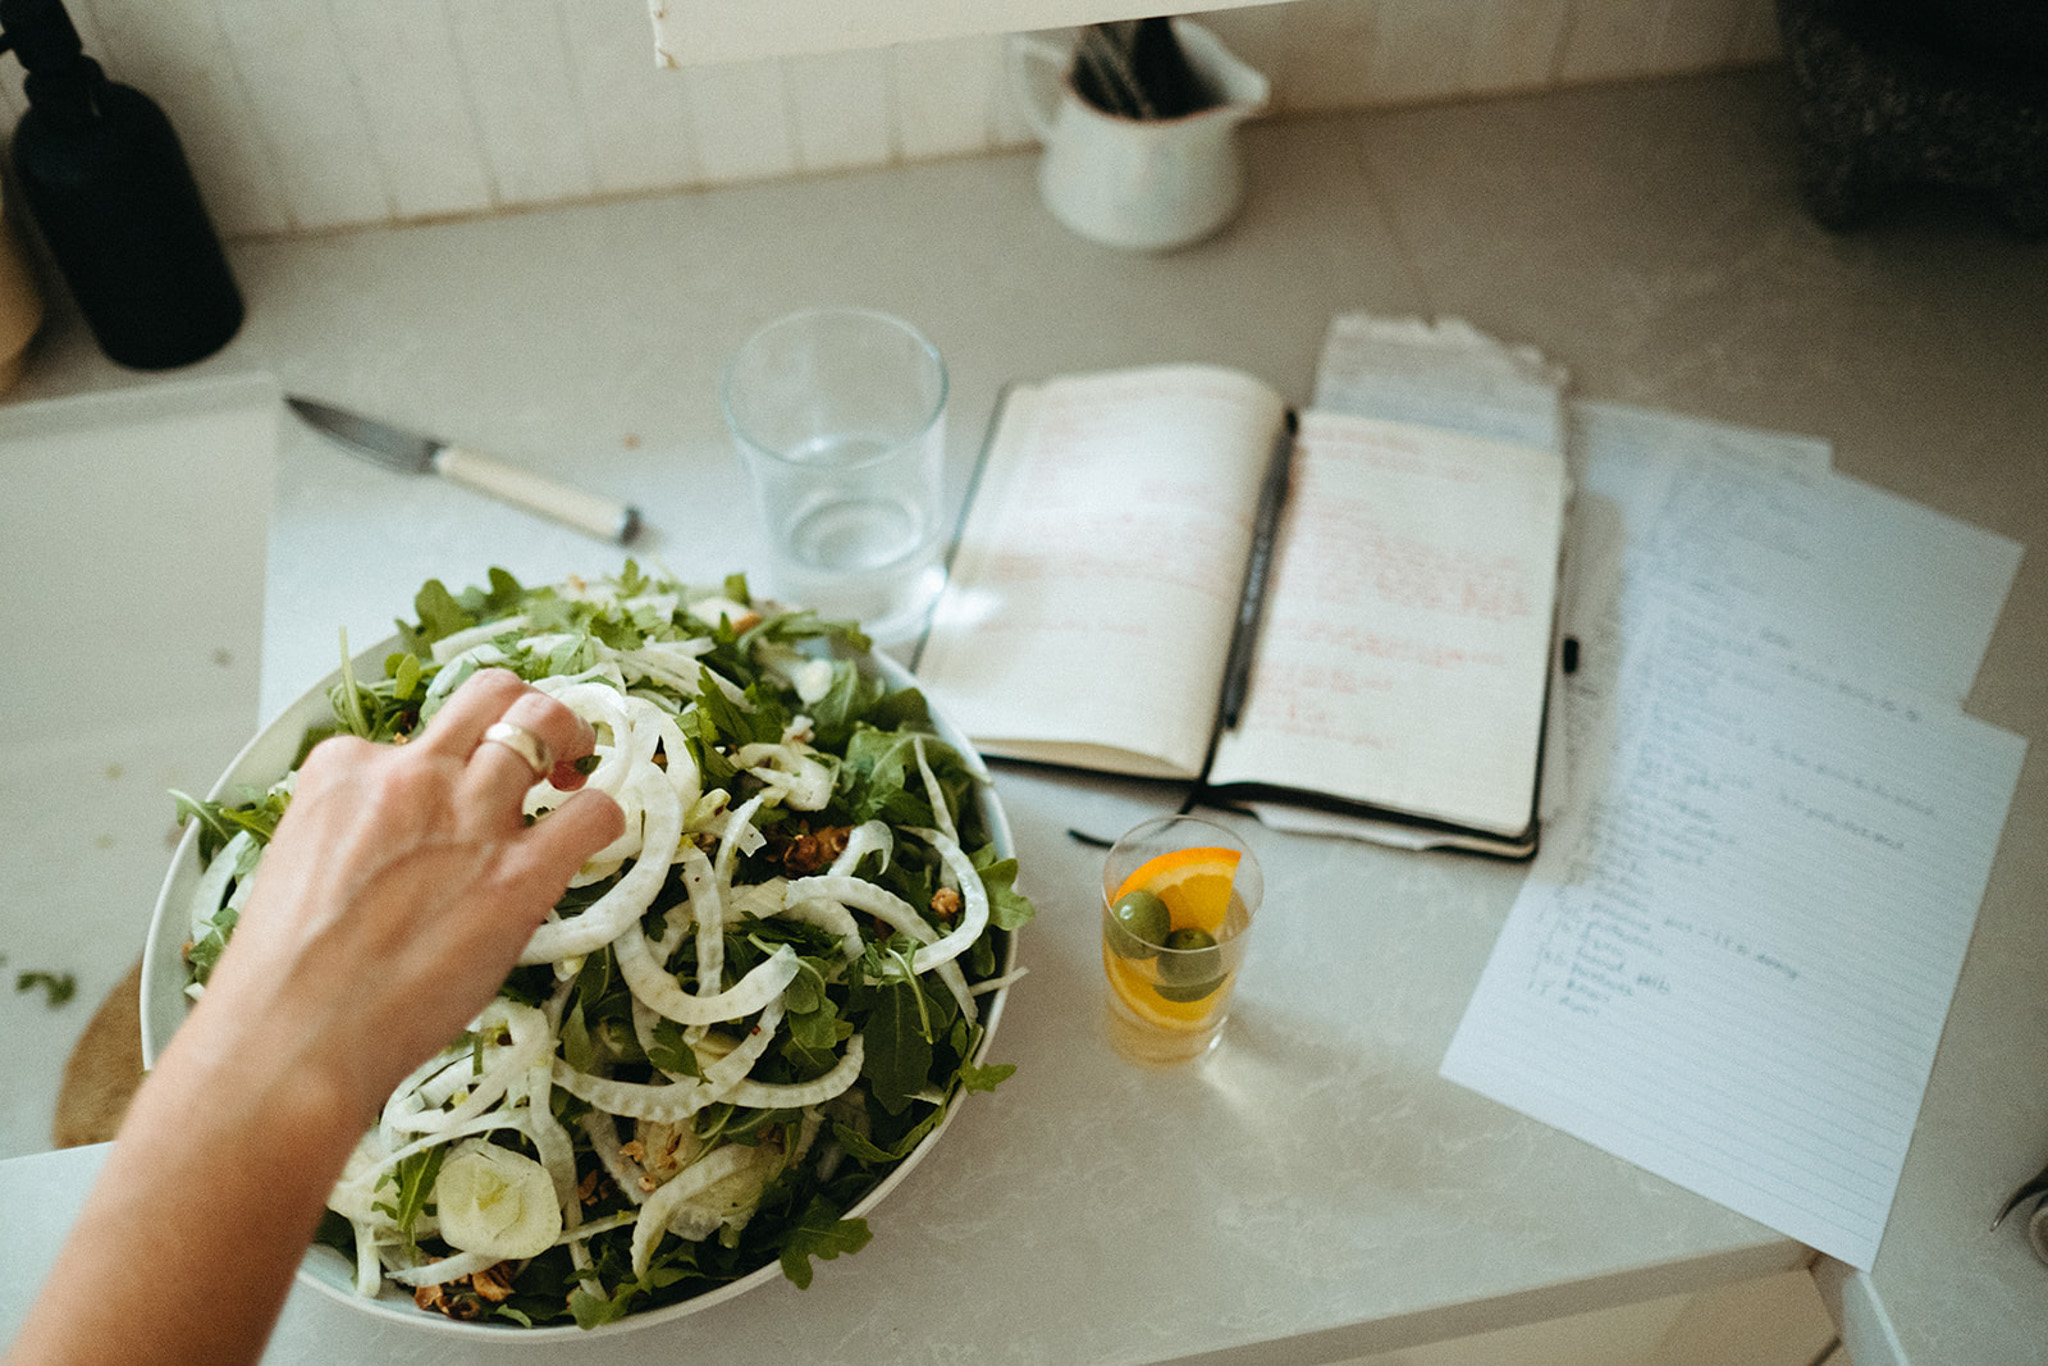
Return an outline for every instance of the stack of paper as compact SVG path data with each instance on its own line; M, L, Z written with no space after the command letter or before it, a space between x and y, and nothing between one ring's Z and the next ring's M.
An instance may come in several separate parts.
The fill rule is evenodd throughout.
M1585 664L1569 686L1574 802L1551 827L1442 1066L1443 1074L1863 1269L1873 1263L2026 745L1960 711L2020 559L2021 547L1831 471L1821 442L1583 403L1571 410L1588 563L1608 562L1611 589L1578 599Z

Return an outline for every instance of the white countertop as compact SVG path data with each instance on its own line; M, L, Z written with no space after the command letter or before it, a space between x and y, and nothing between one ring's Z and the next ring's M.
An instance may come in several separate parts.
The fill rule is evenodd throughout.
M1803 219L1792 190L1786 104L1773 77L1753 75L1250 128L1248 208L1223 238L1175 256L1126 256L1071 237L1037 203L1032 156L996 157L413 228L235 245L251 319L227 352L176 377L126 375L97 357L75 320L60 317L16 400L259 371L298 391L423 427L641 505L652 531L635 553L688 577L715 577L750 560L752 520L713 394L724 356L758 323L798 306L840 301L889 309L924 327L953 369L948 492L957 500L997 388L1008 378L1158 359L1236 364L1303 398L1328 316L1338 310L1456 315L1567 362L1582 394L1832 438L1837 466L2037 546L2048 544L2048 387L2040 384L2048 257L1967 214L1923 209L1859 238L1832 239ZM1151 1073L1118 1062L1099 1037L1093 853L1066 836L1069 825L1111 834L1172 800L1140 787L1002 769L998 778L1039 915L994 1053L1018 1075L965 1107L944 1143L874 1215L875 1242L800 1292L780 1283L676 1324L549 1352L565 1361L783 1356L840 1362L1323 1362L1802 1266L1806 1248L1439 1078L1436 1069L1522 876L1521 866L1249 831L1270 874L1266 910L1228 1045L1199 1068ZM2014 1230L1982 1232L2000 1198L2048 1157L2048 957L2040 950L2048 801L2038 755L2026 766L1874 1282L1914 1363L2032 1361L2048 1332L2048 1276ZM278 449L263 619L260 713L266 718L333 665L340 625L359 646L384 634L426 576L477 583L494 563L534 580L617 568L621 552L457 490L372 470L287 423ZM2048 591L2032 558L2024 566L1969 709L2022 735L2048 735ZM270 1356L273 1361L482 1361L439 1338L394 1339L301 1288ZM140 941L77 946L82 996L116 979ZM29 898L10 888L0 919L20 967L44 951Z

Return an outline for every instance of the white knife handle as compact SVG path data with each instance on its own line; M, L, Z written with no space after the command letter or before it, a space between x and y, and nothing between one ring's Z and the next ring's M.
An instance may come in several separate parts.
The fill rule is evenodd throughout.
M640 516L634 507L565 485L457 445L444 446L434 457L435 471L451 482L558 521L599 538L621 543L629 541L640 527Z

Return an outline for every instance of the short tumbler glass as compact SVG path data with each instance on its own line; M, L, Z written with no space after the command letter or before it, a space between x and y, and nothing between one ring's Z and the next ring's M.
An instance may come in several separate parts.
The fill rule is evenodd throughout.
M721 405L740 458L751 478L771 551L770 566L774 595L791 606L814 608L828 618L855 618L880 643L900 642L919 630L943 583L941 512L947 372L939 352L915 327L885 313L832 307L795 313L767 325L742 345L728 364L721 387Z
M1176 1063L1204 1055L1217 1044L1263 891L1262 870L1249 848L1227 827L1198 817L1170 816L1141 823L1119 839L1108 854L1103 871L1102 956L1109 987L1105 1019L1110 1042L1124 1057L1147 1063Z

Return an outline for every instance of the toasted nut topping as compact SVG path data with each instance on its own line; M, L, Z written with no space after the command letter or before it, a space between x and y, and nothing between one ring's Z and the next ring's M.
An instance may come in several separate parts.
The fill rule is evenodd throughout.
M501 1303L512 1296L513 1291L506 1263L502 1262L472 1274L468 1279L477 1294L483 1299L493 1304Z

